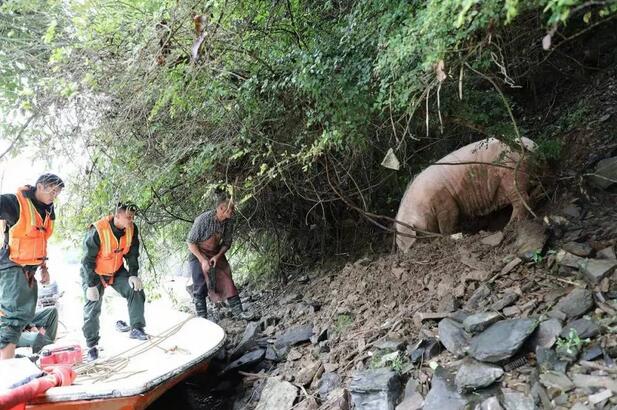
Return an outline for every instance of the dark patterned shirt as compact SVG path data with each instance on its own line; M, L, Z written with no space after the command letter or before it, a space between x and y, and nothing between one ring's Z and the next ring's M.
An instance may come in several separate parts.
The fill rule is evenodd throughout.
M196 244L196 243L208 240L216 233L220 233L222 240L222 246L230 247L232 242L234 221L233 218L222 222L216 218L216 213L214 210L210 210L199 215L195 220L187 237L187 242Z

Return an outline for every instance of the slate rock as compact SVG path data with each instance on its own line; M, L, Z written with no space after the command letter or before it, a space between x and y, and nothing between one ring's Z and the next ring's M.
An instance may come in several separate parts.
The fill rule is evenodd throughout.
M617 259L617 256L612 246L605 248L597 252L597 257L600 259L613 259L613 260Z
M404 349L406 342L398 340L384 340L374 345L375 348L386 352L390 352L402 350Z
M265 317L264 317L259 321L262 325L262 329L264 329L268 327L269 326L274 326L278 324L281 320L281 318L277 315L269 315Z
M598 358L604 354L604 352L600 344L595 344L583 350L581 357L581 360L590 361L592 361Z
M438 306L438 310L441 312L448 312L448 313L456 311L459 307L460 305L456 297L452 294L447 294L442 297L440 301Z
M552 349L538 346L535 351L536 355L537 365L539 369L543 371L554 370L556 366L559 359L556 352Z
M464 320L463 325L466 331L474 334L482 331L492 324L496 322L500 319L500 314L496 312L480 312L482 313L477 313L470 316Z
M310 384L319 370L321 366L321 361L317 361L307 365L303 365L302 369L295 375L295 381L296 385L301 385L306 386Z
M582 389L589 388L605 388L617 393L617 380L612 375L606 376L599 376L574 373L572 380L575 386Z
M532 385L531 392L535 402L539 402L542 406L539 408L546 409L553 409L554 406L552 405L549 397L546 391L539 381L537 381Z
M410 379L405 387L403 399L400 404L396 405L396 410L421 410L424 403L424 399L422 395L417 390L418 386L418 382L414 379Z
M456 386L453 382L454 377L442 367L438 367L434 372L431 383L431 388L426 397L424 403L423 410L463 410L467 408L469 401L462 394L458 392Z
M578 402L573 405L573 407L569 410L591 410L589 407L582 403Z
M420 341L412 350L410 354L411 362L415 364L421 361L427 362L427 361L441 353L442 349L441 343L438 339L434 338L428 338Z
M274 361L272 362L277 362L281 361L281 356L273 346L270 345L266 347L265 360Z
M540 379L540 383L547 387L556 389L563 392L567 392L575 388L575 386L572 382L564 373L553 371L547 371L549 372L542 373L539 378Z
M592 252L592 248L589 244L585 243L575 242L568 242L562 245L562 249L574 255L581 257L585 257L589 256Z
M486 284L482 284L476 289L470 298L465 305L465 309L469 311L473 311L486 302L491 293L490 288Z
M298 404L292 407L295 410L319 410L319 405L316 400L316 399L311 396L310 396Z
M272 377L267 379L265 386L261 394L261 397L257 405L256 410L283 410L291 408L297 396L297 388L289 382L276 379Z
M253 351L252 351L245 354L238 359L232 362L226 366L222 373L226 373L233 370L237 370L248 367L260 361L264 358L265 354L265 349L258 349Z
M464 310L457 310L449 315L448 317L453 320L460 323L463 323L465 319L466 319L472 314ZM617 298L617 294L616 297L614 298Z
M592 285L596 285L605 278L612 274L617 267L617 260L605 259L588 259L579 262L579 267L584 276L585 280Z
M575 288L566 296L561 299L554 308L553 310L561 312L565 315L567 319L574 319L581 316L590 310L593 306L593 300L592 293L590 290L579 288Z
M480 406L480 410L503 410L503 408L496 397L490 397L482 402ZM478 408L477 406L476 409Z
M530 350L535 351L537 347L551 348L555 343L561 332L563 327L561 321L557 319L549 319L540 323L538 327L530 339Z
M522 313L521 309L517 306L511 306L503 309L503 315L506 317L511 317L518 316Z
M562 213L566 216L575 219L579 218L581 216L581 212L580 208L576 205L572 204L570 204L562 210Z
M303 353L302 353L297 349L291 349L286 356L288 362L289 361L294 361L299 360L303 357Z
M231 358L235 358L239 356L249 350L253 348L256 344L255 339L257 335L260 326L259 322L253 321L255 322L249 322L246 327L243 335L241 340L231 354Z
M603 159L597 163L593 175L589 177L592 184L600 188L605 189L611 186L617 179L617 157L613 157L611 158Z
M319 382L318 387L318 391L319 395L322 400L326 399L331 392L340 386L341 381L341 377L337 373L333 372L325 372L322 376Z
M535 410L536 408L535 403L532 397L523 393L519 392L509 389L504 389L501 390L503 395L502 404L505 410Z
M395 372L387 368L373 369L353 373L349 388L352 402L355 409L360 410L395 410L395 403L399 396L401 387L399 378Z
M502 297L490 306L491 310L500 311L506 307L510 306L518 300L519 296L517 293L510 291L506 291Z
M456 373L455 382L460 393L474 390L491 385L505 373L501 367L476 361L472 359L466 359Z
M511 319L497 322L481 333L473 337L471 340L469 352L471 356L480 361L493 362L498 362L512 357L521 347L525 341L533 332L537 326L537 321L529 319Z
M595 405L596 405L607 400L613 396L613 392L607 389L605 389L588 397L590 404Z
M350 404L350 400L349 393L346 389L342 388L338 388L331 392L326 401L327 401L328 405L327 410L351 410Z
M416 392L414 395L409 398L405 398L401 403L396 406L395 410L422 410L424 403L424 399L421 394Z
M309 341L313 334L313 325L304 325L289 329L283 334L277 338L275 343L275 347L280 348L285 348L294 345Z
M328 329L326 328L317 334L315 334L310 338L311 343L316 344L318 344L328 339Z
M499 393L498 387L493 386L478 390L472 393L459 393L454 381L455 377L454 374L440 366L434 371L431 383L431 389L425 398L423 410L455 410L472 409L490 397L495 396Z
M598 335L600 331L600 327L594 322L590 320L586 319L577 319L565 325L559 337L566 338L569 336L571 328L575 330L580 338L583 339L594 337Z
M280 305L284 305L301 300L301 298L300 294L296 293L289 293L279 299L279 303Z
M499 231L495 233L481 239L481 243L488 246L495 247L499 245L503 240L504 236L503 232Z
M500 272L500 275L503 276L509 273L515 268L520 265L523 261L522 259L517 257L518 258L515 258L511 261L505 266L504 266Z
M541 252L543 249L548 238L545 228L540 224L530 221L523 221L518 226L516 240L514 246L517 251L517 255L522 256L527 254Z
M568 394L564 393L562 393L557 396L553 398L553 402L558 406L565 406L568 402Z
M439 339L446 349L451 353L458 357L464 356L469 346L469 335L464 331L463 325L451 319L446 318L439 322L438 329Z
M585 259L575 255L574 255L562 249L557 253L555 257L557 262L560 266L563 266L571 268L578 268L580 262Z
M558 310L553 309L547 313L547 316L550 318L556 319L563 322L564 321L567 319L567 315L564 313Z

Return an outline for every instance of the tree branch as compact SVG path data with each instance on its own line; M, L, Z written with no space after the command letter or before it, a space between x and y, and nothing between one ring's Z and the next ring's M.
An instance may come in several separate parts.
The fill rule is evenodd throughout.
M11 151L14 147L22 138L24 132L32 121L34 120L37 115L35 114L34 114L28 118L26 122L22 125L16 136L5 151L0 154L0 160Z

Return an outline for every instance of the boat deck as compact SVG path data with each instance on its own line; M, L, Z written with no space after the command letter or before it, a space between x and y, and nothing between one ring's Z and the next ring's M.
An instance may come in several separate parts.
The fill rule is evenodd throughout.
M146 342L128 338L128 332L122 333L115 329L115 322L120 319L128 322L126 305L123 298L106 291L101 320L100 358L95 361L74 366L79 375L74 384L70 386L53 388L29 404L27 408L46 409L76 408L135 409L143 408L193 371L205 368L209 360L222 346L225 340L225 334L222 328L207 320L172 310L168 305L146 304L146 331L152 338ZM64 305L60 310L61 325L57 342L78 342L85 351L85 342L81 333L81 311L74 309L68 311ZM62 325L66 319L72 326Z

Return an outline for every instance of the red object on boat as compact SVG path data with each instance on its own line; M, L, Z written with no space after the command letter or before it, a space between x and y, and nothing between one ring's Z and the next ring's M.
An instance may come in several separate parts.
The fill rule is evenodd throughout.
M60 364L67 365L73 365L82 361L82 350L80 344L53 344L45 347L40 354L40 364L41 368L52 365Z
M76 373L69 366L63 365L57 365L48 367L42 370L47 373L47 375L33 380L23 385L13 389L4 394L0 394L0 409L17 409L24 408L26 402L45 392L52 387L60 386L64 386L72 384L76 377Z

